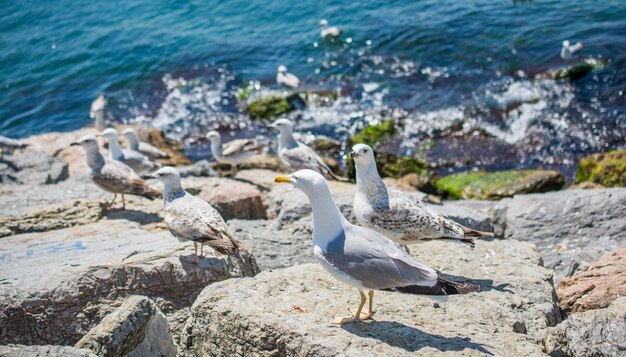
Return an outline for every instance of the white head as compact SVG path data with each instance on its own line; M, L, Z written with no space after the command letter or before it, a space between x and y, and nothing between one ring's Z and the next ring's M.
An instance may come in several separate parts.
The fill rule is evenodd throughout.
M104 137L107 142L111 143L112 140L118 141L118 135L115 129L111 128L107 128L100 133L100 136Z
M219 143L221 140L221 136L219 132L215 131L211 131L206 134L206 138L210 140L213 143Z
M563 44L563 47L568 47L570 46L570 42L568 40L564 40L562 44Z
M97 150L99 149L98 142L95 136L91 135L86 135L82 137L77 141L69 145L71 146L75 146L79 145L85 149L86 151Z
M354 161L356 166L366 168L373 164L375 165L375 159L373 149L369 146L365 144L357 144L352 147L351 157Z
M127 128L122 131L122 134L128 137L131 136L135 137L137 136L136 131L132 128Z
M310 197L328 190L327 182L321 174L312 170L304 169L305 170L300 170L288 176L276 176L274 182L277 183L288 183L301 190Z
M278 73L283 73L283 74L287 72L287 67L283 65L280 65L278 68Z
M325 19L321 19L318 23L319 26L328 26L328 21Z
M166 166L161 168L155 172L151 174L147 174L142 176L142 178L147 179L157 179L161 181L165 187L180 186L180 175L178 171L172 167Z
M293 122L290 120L286 118L280 118L273 122L270 126L270 127L275 129L277 130L281 133L286 132L291 132L293 128Z

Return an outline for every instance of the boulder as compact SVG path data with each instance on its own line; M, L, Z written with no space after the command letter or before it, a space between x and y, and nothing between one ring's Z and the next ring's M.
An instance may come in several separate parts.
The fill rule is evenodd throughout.
M133 296L126 299L119 307L102 319L100 323L92 329L76 343L75 347L94 351L98 356L117 357L126 356L130 357L153 356L177 356L177 350L172 337L166 317L151 299L141 296Z
M247 105L246 110L250 117L255 120L271 119L285 114L295 110L295 108L289 99L289 97L277 95L270 95L261 97L252 101Z
M607 187L626 187L626 150L615 150L605 153L599 153L588 156L581 159L579 165L576 175L576 183L593 183Z
M167 137L164 132L156 128L149 128L138 126L134 126L137 132L139 140L146 142L154 146L165 153L170 157L158 160L164 165L175 166L190 165L191 161L184 154L185 149L183 143ZM121 132L126 126L116 127L117 130Z
M621 297L613 302L606 308L574 313L556 327L550 328L544 342L545 351L554 357L586 357L609 356L626 356L626 297Z
M285 172L282 163L277 155L273 155L268 153L261 153L263 154L256 155L238 165L238 168L242 170L255 170L253 169L271 170L277 172Z
M626 296L626 248L621 248L612 251L600 257L597 261L586 267L580 272L573 276L565 278L559 282L556 289L561 309L564 313L579 312L594 309L604 308L611 304L615 299L622 296Z
M494 227L489 216L486 214L471 208L447 202L442 205L432 205L431 207L440 213L446 216L452 220L466 227L487 232L494 232Z
M626 189L622 188L596 190L567 190L542 194L517 195L509 203L506 210L506 238L534 242L540 251L546 267L555 270L555 277L557 282L566 276L572 275L607 252L624 246L626 242Z
M54 132L46 133L29 137L25 141L30 145L29 149L32 150L46 153L47 155L56 157L68 163L69 174L82 173L88 173L88 168L86 162L84 150L80 147L74 146L69 146L71 143L76 142L84 135L93 135L97 134L97 130L92 127L88 127L69 132ZM101 147L105 141L99 138Z
M503 198L525 193L544 192L561 189L565 183L564 177L558 171L542 170L510 170L487 173L483 171L474 171L461 173L448 176L439 179L435 182L435 186L444 194L449 198L458 199L498 200Z
M5 357L96 357L98 356L91 351L86 349L80 349L69 346L45 345L37 345L33 346L12 344L5 346L0 346L0 356Z
M254 258L244 251L235 256L219 259L209 256L200 260L199 264L193 264L193 243L181 243L167 231L149 232L141 228L140 224L120 217L91 224L42 233L21 234L0 239L0 279L3 283L0 289L0 344L14 343L27 344L74 344L120 303L120 298L131 295L143 295L151 297L166 314L192 304L198 293L206 286L216 281L233 277L254 275L258 270Z
M481 292L454 296L436 302L425 296L377 291L375 298L375 315L372 321L338 327L332 325L333 317L346 315L348 307L356 307L358 296L357 291L336 281L317 264L306 264L284 269L263 272L253 278L232 279L206 287L192 306L189 322L190 340L189 353L194 355L271 356L352 356L385 355L393 356L462 354L481 355L543 356L541 347L536 343L542 339L547 327L560 322L549 270L540 266L540 257L531 244L513 241L478 242L476 249L455 248L448 242L428 242L420 245L418 259L448 273L462 275L449 278L470 281L481 285Z
M217 209L225 220L236 218L241 219L263 219L267 218L267 213L265 208L260 190L254 185L236 180L225 178L214 178L205 180L203 187L199 194L199 197L210 203L213 207Z
M210 162L206 160L201 160L190 165L179 167L177 169L181 177L214 177L218 176L212 167Z
M36 185L49 184L53 184L67 179L69 175L68 164L61 160L41 152L35 152L27 151L20 154L5 158L0 161L0 183L6 184L10 183Z

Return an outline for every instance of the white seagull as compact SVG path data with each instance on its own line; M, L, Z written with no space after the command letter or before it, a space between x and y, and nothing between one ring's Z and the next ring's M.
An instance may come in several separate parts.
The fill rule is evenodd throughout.
M256 155L260 154L267 145L258 144L256 139L239 139L233 140L225 144L222 144L221 136L219 132L215 131L210 131L205 137L210 140L212 153L216 161L220 163L231 165L235 173L237 169L237 164L243 162Z
M325 163L322 159L313 149L306 145L295 140L293 136L293 123L288 119L282 118L273 122L270 127L279 130L279 137L278 154L283 164L293 171L304 169L309 169L318 172L327 177L340 180Z
M128 144L129 148L134 151L137 151L145 155L151 159L160 159L169 158L169 155L154 146L150 144L145 142L139 141L136 131L132 128L127 128L121 133L126 137Z
M90 110L90 118L95 119L95 126L97 130L101 131L105 129L105 107L107 103L106 99L104 95L105 94L101 94L92 102Z
M303 191L308 196L313 212L313 252L316 259L328 273L341 282L357 288L360 296L360 304L353 316L335 319L336 324L344 324L370 318L373 313L373 298L375 290L393 290L408 293L434 295L443 295L476 292L479 286L453 282L442 278L435 270L417 261L398 245L373 230L350 224L336 206L324 177L318 173L310 170L300 170L289 176L276 176L275 183L288 183ZM362 311L367 300L364 290L369 290L369 312L363 316Z
M386 187L378 172L372 148L364 144L357 144L352 149L351 156L355 163L356 171L357 190L353 206L355 216L360 224L376 231L394 241L403 245L431 239L448 239L457 240L473 245L474 237L492 237L493 233L483 232L465 227L453 221L441 214L412 195Z
M565 40L562 44L561 54L561 58L566 61L568 61L577 57L584 48L583 42L579 42L571 46L569 40Z
M324 39L338 38L341 34L341 30L338 27L334 26L328 26L328 21L325 19L321 19L318 23L318 25L322 28L320 32L321 37Z
M108 128L103 131L99 135L105 138L109 146L109 158L123 162L129 166L138 173L140 174L157 169L160 165L149 160L148 157L137 151L131 150L123 150L120 144L117 132L112 128Z
M281 85L291 88L297 88L300 84L300 79L293 74L287 72L287 67L283 65L279 65L276 77L276 82Z

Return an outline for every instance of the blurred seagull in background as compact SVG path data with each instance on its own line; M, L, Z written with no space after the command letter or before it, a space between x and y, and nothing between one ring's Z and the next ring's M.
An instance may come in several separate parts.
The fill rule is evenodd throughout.
M149 160L148 157L137 151L131 150L123 150L120 144L117 132L112 128L107 128L100 134L107 142L109 146L109 156L111 159L120 161L124 163L140 174L157 169L160 165Z
M237 170L237 164L243 162L256 155L260 154L267 145L259 144L257 143L256 139L239 139L233 140L225 144L222 144L221 136L219 132L215 131L210 131L205 137L210 140L212 154L217 162L230 165L233 169L233 177Z
M320 34L323 39L334 39L340 37L341 33L341 31L338 27L334 26L328 26L328 21L325 19L321 19L318 23L319 26L322 27Z
M300 79L293 74L287 72L287 67L283 65L280 65L277 72L276 81L279 85L282 85L291 88L297 88L300 83Z
M127 128L121 133L126 137L128 144L130 150L137 151L145 155L149 158L154 160L159 159L169 158L169 155L152 145L148 143L139 141L136 131L132 128Z
M562 44L561 54L561 58L566 61L568 61L575 58L576 57L581 53L584 48L583 42L579 42L571 46L569 40L565 40Z
M12 153L14 150L27 147L29 145L28 144L19 140L14 139L4 136L0 136L0 153Z
M90 118L95 119L95 126L97 130L101 131L105 129L105 107L107 103L106 99L104 95L105 94L101 94L92 102L90 110Z

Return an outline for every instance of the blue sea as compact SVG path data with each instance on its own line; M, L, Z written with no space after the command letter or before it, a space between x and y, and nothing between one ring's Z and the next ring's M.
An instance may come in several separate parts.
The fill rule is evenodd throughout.
M185 143L192 157L201 158L208 150L203 134L216 127L229 136L270 135L262 124L252 122L242 111L235 94L243 87L255 87L259 95L282 90L275 85L276 67L282 63L302 79L302 88L338 91L341 97L330 105L312 105L289 115L296 121L304 141L323 136L343 141L347 136L365 126L391 117L398 122L399 138L392 149L402 154L423 156L442 170L452 171L475 168L545 167L571 172L582 154L626 147L626 0L501 1L286 1L181 1L135 0L120 2L96 1L1 1L0 11L0 135L22 137L52 131L69 131L90 124L89 105L101 92L108 97L109 121L156 126ZM585 42L584 57L607 61L607 66L576 81L535 79L536 74L566 66L559 56L562 40ZM317 22L324 18L344 31L339 41L322 41Z

